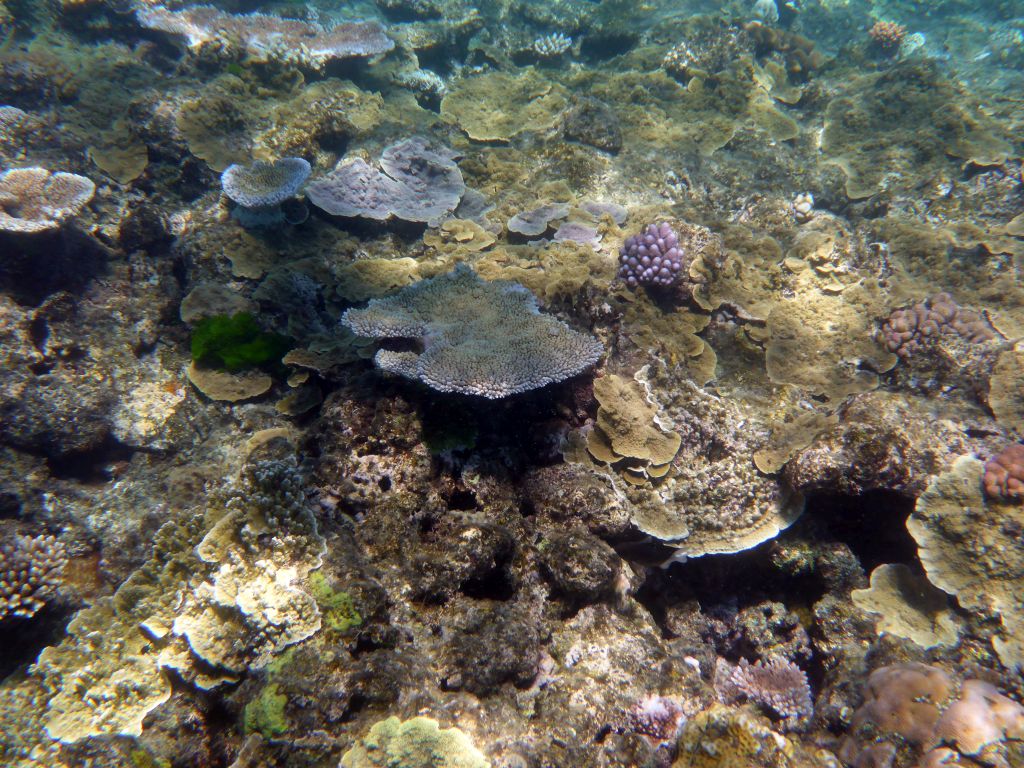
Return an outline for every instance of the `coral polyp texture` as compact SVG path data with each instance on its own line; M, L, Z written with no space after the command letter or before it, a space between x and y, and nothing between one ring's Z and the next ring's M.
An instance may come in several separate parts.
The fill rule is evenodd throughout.
M633 288L638 285L667 286L672 285L678 278L684 266L688 266L689 260L680 250L678 235L667 222L651 224L641 233L627 238L620 250L618 276Z
M94 197L95 185L88 178L71 173L59 172L52 173L46 169L34 167L7 170L0 175L0 231L21 234L31 234L59 228L66 219L76 214Z
M510 281L485 282L468 266L460 265L450 273L413 284L389 297L372 300L365 309L348 309L341 320L357 335L383 339L414 339L423 343L423 352L380 350L375 357L376 365L383 370L419 381L438 391L476 395L495 399L532 390L575 376L595 364L604 350L600 342L540 312L536 298L525 287Z
M307 186L306 192L312 204L332 215L347 217L359 217L382 221L390 218L436 225L453 212L466 192L466 186L455 159L458 155L447 147L434 144L422 137L413 137L387 147L381 155L379 170L359 157L343 161L327 175L316 179Z
M992 498L1019 500L1024 496L1024 444L1014 443L1009 445L985 462L983 481L986 494Z
M940 335L948 333L954 334L972 343L980 343L995 338L995 334L982 315L974 311L960 307L949 294L941 293L908 308L894 310L881 326L881 339L887 349L902 358L910 357L918 350L937 340Z
M185 38L190 48L198 48L208 43L239 44L256 60L277 60L302 64L319 68L333 59L374 56L394 49L394 43L378 22L344 22L328 28L315 23L257 13L241 15L230 14L208 5L198 5L173 11L161 5L141 7L136 12L136 17L142 26Z
M69 559L63 544L51 535L27 536L19 534L4 540L0 545L0 620L8 617L31 618L53 597L61 583L61 574Z

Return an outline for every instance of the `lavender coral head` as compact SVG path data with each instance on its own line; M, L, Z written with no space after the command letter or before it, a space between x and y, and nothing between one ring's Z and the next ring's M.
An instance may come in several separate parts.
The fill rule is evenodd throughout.
M683 266L683 255L678 246L678 235L667 222L652 224L639 234L628 237L620 249L620 264L618 276L631 287L639 285L670 286L676 281Z
M239 205L234 214L244 226L269 226L283 222L286 217L280 206L294 197L310 175L311 165L301 157L286 157L271 163L257 161L248 166L235 164L228 167L221 175L222 188L226 196Z

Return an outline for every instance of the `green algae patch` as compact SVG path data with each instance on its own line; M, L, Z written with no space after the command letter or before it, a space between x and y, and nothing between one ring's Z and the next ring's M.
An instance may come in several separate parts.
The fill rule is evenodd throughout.
M316 601L321 611L324 626L341 633L345 633L362 625L362 618L357 609L351 595L347 592L333 589L327 579L322 573L315 572L310 575L309 582L309 590Z
M280 692L276 683L270 683L264 687L259 696L245 705L243 717L244 727L247 733L258 732L268 738L278 737L287 732L289 725L288 719L284 712L287 701L287 697Z
M191 353L194 361L207 366L235 372L272 363L277 363L291 347L291 341L285 336L264 331L251 314L242 312L230 316L219 315L203 319L196 326L191 339Z

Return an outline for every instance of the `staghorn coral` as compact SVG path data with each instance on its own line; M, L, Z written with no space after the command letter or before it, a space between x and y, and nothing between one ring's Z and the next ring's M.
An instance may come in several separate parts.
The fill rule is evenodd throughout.
M997 454L988 459L985 464L983 482L986 494L993 498L1019 500L1024 496L1024 444L1014 443L1007 446Z
M8 170L0 174L0 231L22 234L31 234L60 227L64 220L78 213L93 197L96 187L90 179L75 174L60 172L53 173L41 168L33 167Z
M434 227L455 210L467 189L462 174L454 160L458 154L446 147L433 145L425 138L416 136L389 146L382 153L379 170L359 158L342 161L331 173L310 183L305 192L314 205L332 215L350 217L362 217L380 221L395 218L405 221L427 223Z
M437 721L427 717L419 716L402 722L398 717L392 717L374 724L368 733L343 755L338 768L490 768L490 763L465 734L457 728L441 729Z
M766 663L761 659L752 665L743 658L728 678L728 685L752 701L771 710L777 717L787 720L797 720L809 718L813 712L811 693L806 674L794 663L784 659L774 658Z
M64 545L52 535L27 536L16 535L0 544L0 620L11 616L29 618L36 614L54 594L61 582L61 574L68 560Z
M190 49L197 49L206 44L238 43L255 60L266 61L275 60L321 68L330 60L380 55L394 49L394 43L378 22L345 22L329 28L314 23L256 13L235 16L208 5L198 5L175 11L160 5L152 5L136 9L136 18L141 26L186 38Z
M439 391L471 394L495 399L535 389L572 377L596 363L604 348L596 339L575 331L553 318L540 313L536 299L524 286L508 281L485 282L467 265L460 264L450 273L416 283L387 298L372 300L365 309L349 309L341 321L357 334L365 337L420 339L424 345L423 353L380 350L375 357L377 367L419 381Z
M258 161L246 166L232 163L221 175L221 182L225 195L239 205L234 214L244 226L270 226L282 223L286 217L281 205L295 196L310 174L312 168L306 160L296 157L285 157L271 163Z
M980 343L994 338L994 332L982 316L972 310L962 309L948 293L940 293L908 308L894 310L881 326L880 335L885 348L902 358L906 358L933 342L943 333L953 333L972 343Z

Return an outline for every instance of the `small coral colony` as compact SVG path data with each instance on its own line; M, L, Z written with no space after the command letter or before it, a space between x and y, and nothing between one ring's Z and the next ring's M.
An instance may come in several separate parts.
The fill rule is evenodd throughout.
M1024 4L1013 0L649 0L406 0L314 1L0 0L0 764L14 768L1024 768L1024 184L1021 177Z

